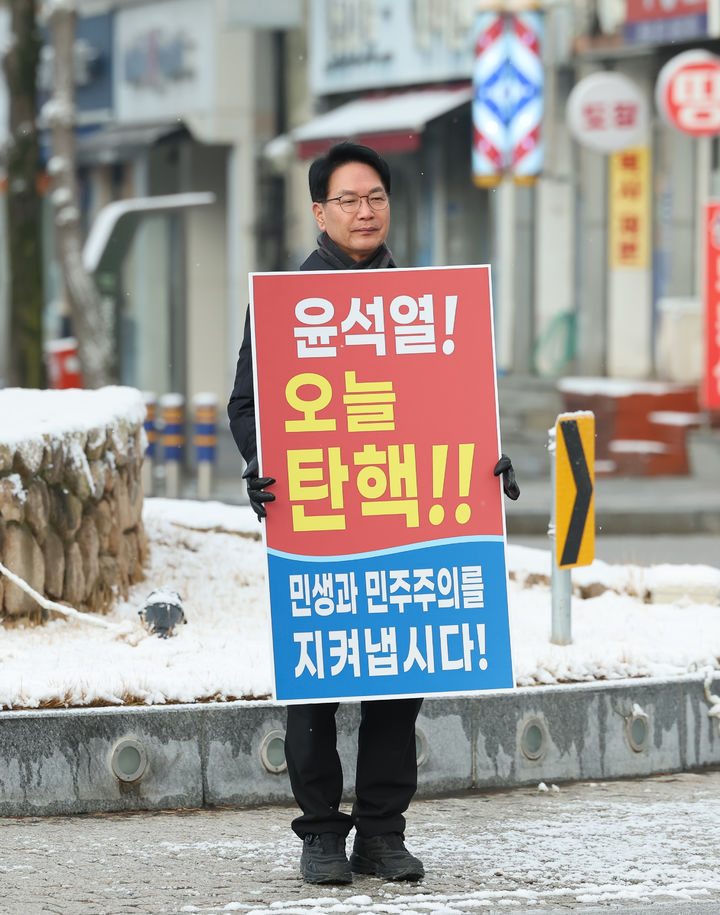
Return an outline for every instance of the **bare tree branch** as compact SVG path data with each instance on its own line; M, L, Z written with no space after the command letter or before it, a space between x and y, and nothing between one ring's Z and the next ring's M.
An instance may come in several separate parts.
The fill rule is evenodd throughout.
M8 381L13 386L42 388L44 381L44 368L42 354L42 323L43 301L41 244L41 199L38 186L39 153L35 114L37 71L41 42L37 33L34 0L14 0L10 6L12 38L10 47L2 60L9 92L9 141L2 152L8 179L8 239L10 274L9 340Z

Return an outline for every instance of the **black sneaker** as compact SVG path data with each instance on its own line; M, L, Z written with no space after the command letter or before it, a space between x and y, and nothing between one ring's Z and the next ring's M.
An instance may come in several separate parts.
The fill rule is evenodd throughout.
M345 837L337 833L307 834L303 839L303 848L300 863L300 868L303 879L308 883L319 884L346 884L352 882L352 874L345 850Z
M412 855L405 847L403 835L395 832L371 837L363 837L356 834L353 850L350 859L350 868L354 873L370 874L390 880L421 880L424 876L424 868L420 860Z

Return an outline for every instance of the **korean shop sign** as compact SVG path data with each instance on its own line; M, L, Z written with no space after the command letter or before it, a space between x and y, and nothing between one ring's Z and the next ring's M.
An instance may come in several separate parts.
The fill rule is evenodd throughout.
M720 201L712 200L706 204L704 209L705 239L704 330L705 353L701 400L705 408L711 410L720 410Z
M656 106L666 122L682 132L695 136L714 136L720 133L720 57L703 50L692 50L676 55L660 70L655 90Z
M708 33L708 0L626 0L625 19L623 30L624 41L630 44L668 44L706 37Z
M501 482L492 473L499 451L489 267L344 271L251 275L251 297L258 438L262 473L277 479L265 527L276 699L288 702L411 695L437 695L513 686L508 619Z
M566 113L568 127L573 136L586 147L602 153L608 153L624 149L642 140L647 124L647 107L644 96L634 82L622 74L615 72L597 72L584 78L574 86L568 99Z
M610 154L609 176L609 267L614 268L633 268L648 269L650 262L650 150L646 147L637 147Z

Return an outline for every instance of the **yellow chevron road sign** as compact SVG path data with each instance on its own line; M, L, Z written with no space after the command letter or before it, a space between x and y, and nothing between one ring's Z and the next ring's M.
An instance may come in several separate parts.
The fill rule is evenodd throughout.
M595 419L592 411L560 414L556 422L555 488L554 492L556 560L558 568L570 568L591 564L594 558L595 525L594 496L594 465Z

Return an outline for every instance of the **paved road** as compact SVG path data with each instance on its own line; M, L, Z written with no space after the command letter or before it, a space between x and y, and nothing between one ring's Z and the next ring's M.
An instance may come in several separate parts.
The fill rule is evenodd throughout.
M606 535L600 530L595 537L595 557L609 563L630 564L645 566L665 563L700 564L720 567L720 535L710 534L687 534L671 535L667 534L629 535ZM515 535L509 534L508 543L532 547L539 549L551 550L550 541L547 535Z
M0 819L0 911L5 915L154 915L183 912L199 915L239 912L257 915L323 915L330 912L402 915L425 913L527 912L644 913L651 902L656 915L715 915L720 909L720 871L717 865L717 842L720 819L720 770L608 783L582 783L541 791L536 788L415 802L409 816L408 845L424 859L428 876L422 883L394 885L359 876L351 887L313 888L300 881L297 868L300 845L287 827L294 810L286 807L101 815L83 817Z

